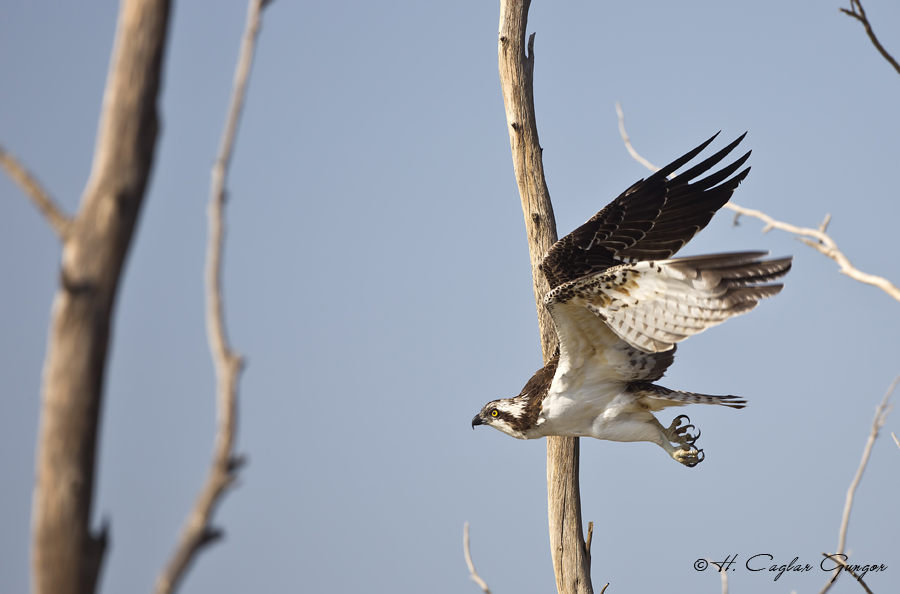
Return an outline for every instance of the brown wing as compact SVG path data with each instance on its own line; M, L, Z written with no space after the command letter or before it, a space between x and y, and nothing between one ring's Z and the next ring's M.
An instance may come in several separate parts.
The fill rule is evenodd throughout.
M712 217L728 200L749 171L749 166L733 178L728 179L749 157L750 151L721 170L695 182L691 182L723 160L744 138L746 133L722 150L671 180L666 177L694 158L716 138L717 134L696 148L649 177L636 183L580 227L554 244L543 259L541 267L552 289L572 280L627 262L670 258L710 222Z

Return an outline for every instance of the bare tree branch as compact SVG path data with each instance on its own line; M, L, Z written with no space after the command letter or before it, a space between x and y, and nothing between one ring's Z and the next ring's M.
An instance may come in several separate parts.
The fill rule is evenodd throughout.
M471 558L469 546L469 522L464 522L464 554L467 566L470 572L470 578L478 584L485 594L491 594L491 592L485 581L478 575Z
M34 175L29 172L13 155L0 146L0 163L12 180L17 183L22 190L32 201L42 213L62 241L66 241L72 221L59 207L47 191L43 188Z
M766 223L763 232L767 232L773 228L785 231L797 235L800 241L836 262L839 266L840 272L857 281L877 287L881 289L895 300L900 301L900 289L885 278L863 272L856 268L840 250L832 237L824 231L830 219L830 214L818 229L799 227L776 220L761 211L745 208L730 202L724 205L738 214L756 218Z
M707 558L706 561L718 567L721 578L722 586L722 594L728 594L728 577L727 570L723 571L722 565L712 560Z
M873 594L867 585L844 560L836 556L826 553L822 553L823 557L829 558L840 565L846 571L859 582L861 586L867 594ZM832 582L829 582L829 586L827 586L823 592L827 590Z
M892 431L891 435L898 447L899 449L900 447L900 439L899 441L897 437Z
M881 44L876 37L868 20L864 9L861 4L860 0L850 0L851 4L851 9L840 8L839 10L845 14L856 19L862 23L867 34L875 47L888 62L893 66L896 71L900 74L900 66Z
M96 590L106 545L108 525L95 534L90 530L97 439L111 324L121 272L128 252L154 159L158 127L157 105L169 16L169 0L123 0L120 7L116 36L107 79L91 174L75 219L63 225L64 218L54 206L49 212L56 212L54 227L65 236L61 261L61 285L54 300L43 378L32 522L32 553L33 591L37 594L89 594Z
M830 215L826 215L825 219L818 229L799 227L776 220L761 211L745 208L729 201L724 206L737 213L735 217L736 225L740 215L756 218L766 223L762 231L766 233L772 229L777 229L797 235L799 240L839 264L839 271L853 279L863 283L878 287L895 300L900 301L900 289L885 278L863 272L856 268L840 250L832 237L826 233L827 226L830 221ZM616 105L619 118L619 129L626 147L633 158L652 171L657 171L660 169L640 156L634 148L624 128L624 115L618 103Z
M501 0L498 58L500 75L514 167L524 215L533 275L534 294L545 363L550 359L558 341L549 312L542 305L543 296L549 291L549 284L539 268L542 257L557 240L555 219L544 175L533 101L534 35L529 38L526 54L525 38L529 0ZM592 590L590 575L590 559L585 548L582 526L579 484L579 438L547 437L547 455L548 509L551 551L559 594L590 594Z
M634 148L626 131L624 123L624 114L618 101L615 105L618 118L618 123L620 134L629 153L633 158L647 168L654 172L660 169L641 156Z
M217 382L217 428L214 458L208 477L183 527L179 543L168 564L158 577L155 590L156 594L168 594L176 589L193 560L203 547L219 539L223 533L211 525L212 515L227 489L233 485L244 460L234 454L237 416L237 388L243 359L231 349L227 339L222 301L221 276L224 233L223 210L225 199L225 180L233 149L235 136L241 113L260 24L261 12L268 0L251 0L248 7L247 20L235 75L233 92L218 156L212 171L209 213L209 237L206 276L207 306L207 325L210 347L216 370Z
M876 409L870 433L866 443L861 461L856 474L848 490L839 534L839 540L837 553L844 553L847 529L855 491L858 486L867 465L873 445L892 408L888 403L890 398L900 381L900 375L898 375L888 389L881 403Z
M900 381L900 375L898 375L889 387L881 403L876 409L869 436L866 443L860 464L848 490L845 501L845 506L839 531L839 538L838 547L835 555L840 555L844 553L846 541L846 536L855 492L860 482L867 465L872 448L879 433L892 409L892 405L889 405L889 400ZM825 594L831 587L839 571L835 570L831 580L825 585L819 594Z

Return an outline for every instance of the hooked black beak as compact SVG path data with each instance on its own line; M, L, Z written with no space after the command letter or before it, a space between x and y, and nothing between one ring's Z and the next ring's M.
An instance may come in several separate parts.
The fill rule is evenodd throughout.
M472 424L473 431L475 427L477 425L482 425L485 423L484 422L480 416L481 415L476 415L473 419L471 424Z

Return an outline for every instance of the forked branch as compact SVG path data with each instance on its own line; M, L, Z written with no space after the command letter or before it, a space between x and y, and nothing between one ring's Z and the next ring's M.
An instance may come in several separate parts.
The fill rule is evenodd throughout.
M10 159L3 160L19 174L18 180L64 239L60 264L60 286L54 299L45 361L42 375L41 416L37 447L32 517L32 586L34 594L90 594L96 590L102 567L108 532L106 525L99 532L91 529L99 425L103 402L104 378L111 337L112 317L122 271L130 247L153 164L159 125L157 108L169 19L169 0L121 0L90 175L73 225L29 174Z
M233 149L235 136L241 113L259 28L261 12L268 0L251 0L238 63L235 75L233 92L218 156L212 172L209 212L209 237L206 276L207 306L207 330L217 378L217 428L214 458L208 477L183 528L179 543L169 563L157 579L156 594L167 594L175 590L193 560L203 547L221 538L222 532L211 524L213 512L228 488L232 486L244 461L234 453L237 416L237 395L238 379L242 366L242 358L233 351L227 339L222 301L221 279L224 227L225 180Z
M797 239L834 261L839 265L840 272L857 281L877 287L881 289L895 300L900 301L900 289L885 278L867 273L861 271L852 264L844 253L840 251L835 241L826 231L831 216L827 214L824 220L816 229L795 226L775 219L761 211L743 207L729 201L725 206L735 212L735 225L741 215L757 218L765 223L762 231L766 233L772 229L777 229L797 235ZM620 133L627 149L633 158L652 171L659 171L657 167L637 153L625 131L624 122L624 115L618 102L616 106L618 115Z
M896 71L900 74L900 65L885 49L881 44L875 35L870 23L867 18L864 8L859 0L851 0L851 9L840 8L839 10L845 14L861 22L864 27L866 32L874 46L889 63L893 66Z

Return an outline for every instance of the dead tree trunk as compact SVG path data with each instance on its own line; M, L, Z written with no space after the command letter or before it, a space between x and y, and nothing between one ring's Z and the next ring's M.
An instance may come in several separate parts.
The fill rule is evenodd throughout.
M122 0L91 174L77 216L54 225L63 241L60 287L53 304L51 327L43 375L42 398L33 513L33 589L37 594L86 594L95 592L106 541L106 526L96 535L90 529L96 447L111 322L121 270L128 251L153 161L158 129L157 104L169 13L169 0Z
M525 38L529 0L501 0L500 26L498 51L500 76L510 137L513 162L524 214L534 282L534 289L544 361L548 361L557 345L557 336L549 313L541 303L550 286L538 267L544 254L557 240L555 219L544 175L533 102L533 34L529 40L526 55ZM547 454L548 510L551 550L558 591L562 594L592 594L589 552L585 544L582 527L579 486L579 453L578 438L547 437Z

